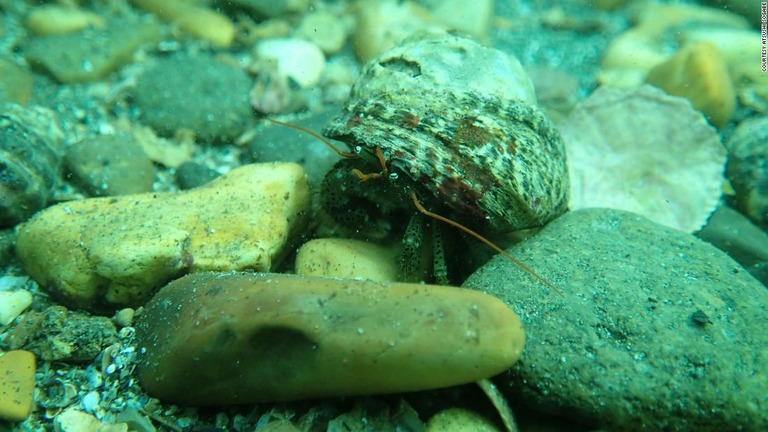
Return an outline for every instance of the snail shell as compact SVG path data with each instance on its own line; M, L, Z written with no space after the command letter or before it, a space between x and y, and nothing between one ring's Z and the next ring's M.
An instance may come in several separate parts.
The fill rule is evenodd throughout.
M23 221L46 205L50 198L51 192L59 180L59 174L62 155L63 133L60 129L53 113L47 109L23 107L15 103L0 104L0 228L13 226Z
M764 229L768 229L768 117L759 117L746 120L739 125L727 142L727 146L729 156L726 170L726 174L736 192L735 199L737 205L747 216Z
M397 177L396 182L410 182L426 204L447 207L454 217L467 224L502 232L543 225L566 210L569 187L564 143L552 123L537 107L532 82L514 57L463 38L442 35L425 39L410 39L366 64L342 113L329 124L324 132L327 137L345 142L363 158L375 161L374 150L378 147L383 151L388 167Z

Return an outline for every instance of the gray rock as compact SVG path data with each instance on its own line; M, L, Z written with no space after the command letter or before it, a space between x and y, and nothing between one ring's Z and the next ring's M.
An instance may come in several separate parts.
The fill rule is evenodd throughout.
M162 134L171 135L180 129L190 129L201 139L209 141L234 137L243 130L251 116L251 109L248 98L251 82L246 73L242 70L206 55L193 56L180 56L160 59L155 65L149 68L139 77L134 94L135 103L142 111L142 120Z
M755 225L745 216L730 207L722 205L711 216L706 226L700 231L696 235L721 249L738 262L758 280L768 287L768 234Z
M504 259L496 257L467 280L465 286L483 290L506 300L521 317L528 335L523 360L496 382L512 399L541 413L556 414L610 430L768 430L768 381L763 373L768 367L768 291L722 251L688 234L658 225L632 213L605 209L587 209L568 213L545 227L538 235L509 251L562 291L562 297Z
M130 16L122 16L110 19L104 29L89 27L79 32L31 38L25 50L25 55L29 63L47 71L60 82L67 84L87 82L100 79L132 60L134 52L146 43L153 43L161 39L158 21L146 17Z
M155 178L153 164L142 148L129 134L115 134L89 137L68 147L65 156L65 164L75 180L93 196L111 196L147 192L151 190Z

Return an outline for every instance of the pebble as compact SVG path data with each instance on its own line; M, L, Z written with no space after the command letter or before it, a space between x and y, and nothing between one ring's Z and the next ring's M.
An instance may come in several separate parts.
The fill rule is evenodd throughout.
M494 423L487 418L475 412L462 408L455 407L442 410L437 413L428 420L426 427L425 432L501 432Z
M223 48L229 47L235 38L235 25L227 16L207 7L197 5L192 2L181 0L130 0L134 5L156 15L161 19L169 22L191 36L201 39L206 40L216 47Z
M88 413L79 410L75 408L69 408L55 416L53 420L53 424L57 432L128 432L129 429L127 423L115 423L113 424L102 422L94 416Z
M325 65L325 57L322 51L318 46L311 42L299 39L277 38L261 40L256 46L255 55L258 61L266 64L274 63L279 73L288 77L303 88L309 88L315 86L319 81Z
M23 105L28 102L32 94L33 78L32 74L27 68L20 65L10 59L0 55L0 104L10 102Z
M25 50L25 56L30 63L44 69L61 82L67 84L79 83L97 80L131 61L133 55L143 44L160 41L160 31L158 23L153 19L123 16L109 20L103 29L89 27L80 32L31 38Z
M91 26L97 28L104 28L106 24L104 19L100 16L90 11L73 6L67 6L52 4L44 4L31 10L24 20L24 25L33 35L51 35L77 32Z
M185 162L176 169L175 176L176 182L180 189L187 190L207 184L221 175L218 172L204 165L193 162Z
M272 0L268 1L260 0L233 0L230 2L249 9L265 17L276 17L288 14L300 14L304 12L310 7L310 0Z
M8 334L5 343L12 349L23 349L32 352L42 360L50 362L89 363L106 347L117 342L117 333L114 325L108 318L100 316L93 316L78 312L70 311L63 307L57 305L48 307L42 311L30 311L24 314L18 323L14 325Z
M656 86L670 94L687 98L695 108L703 113L714 126L723 127L732 117L735 109L736 101L736 96L726 64L717 47L713 43L702 41L685 45L668 60L656 66L647 73L646 82Z
M122 134L91 136L68 146L65 153L64 162L72 175L72 179L80 185L92 196L111 196L145 192L150 192L155 178L154 168L149 158L140 146L130 134Z
M341 157L326 145L310 135L275 123L265 122L264 126L259 128L247 145L246 160L253 162L292 162L301 165L306 173L311 186L319 185L325 175ZM321 111L309 113L307 117L291 121L292 123L318 133L338 112L339 107L331 106Z
M135 106L140 109L142 121L164 135L171 136L180 130L192 130L200 140L209 141L231 138L242 132L251 117L251 108L249 104L248 93L251 86L251 80L243 70L203 54L195 56L187 55L179 55L161 59L144 71L139 77L133 93Z
M356 18L357 22L352 37L352 46L359 61L364 63L395 46L412 34L419 31L442 31L443 27L432 18L426 9L411 1L381 0L383 1L371 2L362 7L357 8Z
M110 313L116 309L141 305L158 287L184 272L214 270L269 270L280 261L287 251L285 247L305 221L303 217L309 207L309 191L303 170L295 164L251 164L234 170L203 187L183 192L162 192L89 199L64 203L46 209L18 228L16 251L24 271L67 306Z
M0 418L12 422L20 422L26 419L30 414L34 405L33 395L35 387L35 355L28 351L14 350L0 354Z
M0 291L0 327L8 325L32 304L32 296L30 292L22 289L23 290L7 291Z
M465 0L419 0L416 2L429 11L432 17L444 25L447 30L457 31L461 34L465 34L478 41L486 41L488 38L488 31L491 26L492 19L494 15L494 9L493 0L479 0L468 2Z
M296 257L295 272L300 275L336 277L354 279L364 279L383 282L398 280L399 270L396 259L397 251L391 248L360 240L333 238L312 239L300 247Z
M714 245L727 253L740 264L765 286L768 287L768 233L756 226L746 217L739 212L723 204L713 214L704 228L695 235Z
M768 332L768 291L725 253L689 234L659 225L633 213L607 209L587 209L570 212L549 224L535 236L508 251L558 288L562 296L533 279L530 275L498 256L467 280L464 285L498 296L518 312L526 329L526 349L522 360L496 382L500 390L530 411L561 416L584 425L585 430L768 430L768 395L765 390L765 376L755 372L768 369Z
M261 273L202 273L184 276L161 289L136 319L136 338L141 355L137 373L142 386L149 394L166 402L187 405L213 405L246 404L326 397L395 393L443 387L476 381L497 374L515 363L523 348L524 334L517 317L504 303L483 293L451 287L364 281Z
M768 116L749 118L740 123L729 138L726 144L729 156L726 169L726 174L736 194L732 200L739 209L756 224L764 230L768 230Z
M310 42L320 48L324 54L328 55L338 53L343 47L347 37L347 31L343 22L339 17L327 10L319 10L306 14L303 18L296 32L298 36Z
M679 39L684 39L690 30L705 27L727 29L749 29L749 24L744 18L727 11L691 4L666 4L650 2L639 7L635 14L636 24L614 39L607 48L601 61L601 70L597 80L602 84L623 88L636 87L643 83L646 75L652 68L668 60L677 49ZM727 56L729 51L720 49L721 56Z

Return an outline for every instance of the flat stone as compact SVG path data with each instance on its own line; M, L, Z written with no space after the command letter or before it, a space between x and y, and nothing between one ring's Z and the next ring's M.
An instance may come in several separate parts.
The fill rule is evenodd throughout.
M16 251L23 268L41 286L69 306L108 312L124 307L136 307L148 299L157 288L183 273L216 270L270 270L286 253L286 243L294 237L304 221L309 205L309 192L304 172L297 164L253 164L240 167L202 187L182 192L151 193L87 199L59 204L39 213L17 229Z
M521 316L528 338L522 360L497 382L501 390L520 403L537 412L558 415L585 424L584 429L635 430L768 430L768 395L763 371L768 369L768 290L723 252L689 234L662 226L632 213L605 209L588 209L571 212L552 222L533 238L509 250L512 254L558 288L562 297L505 259L495 258L468 279L464 285L485 291L506 301Z
M35 384L35 357L31 352L20 350L14 350L0 355L0 419L16 422L22 421L28 417L33 407L34 401L33 396Z
M524 334L518 319L504 303L484 293L452 287L363 281L275 274L232 273L200 273L186 276L171 283L159 291L136 319L137 343L142 353L137 371L143 388L162 401L187 405L226 405L354 395L380 394L430 389L471 382L497 374L514 364L523 348Z
M77 183L93 196L112 196L146 192L151 191L153 183L155 179L154 168L151 161L142 148L130 134L120 133L111 135L90 136L67 147L64 159L65 164Z
M86 82L99 79L123 65L131 61L134 53L142 44L158 41L160 37L159 25L155 20L133 17L112 18L103 29L90 27L76 33L36 37L31 39L24 53L29 62L46 70L58 80L66 84Z

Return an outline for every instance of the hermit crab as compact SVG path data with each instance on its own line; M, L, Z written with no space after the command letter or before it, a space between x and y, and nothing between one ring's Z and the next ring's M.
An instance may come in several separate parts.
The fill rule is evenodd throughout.
M569 186L564 146L559 134L548 118L537 108L533 85L518 61L508 54L456 36L441 35L412 38L367 63L352 89L350 98L340 114L328 124L323 133L326 137L346 143L351 151L336 150L345 157L324 178L321 194L325 210L345 224L386 231L402 227L404 239L400 261L405 281L430 279L447 284L453 278L444 262L443 237L440 229L432 229L432 237L421 235L427 225L436 228L436 218L490 244L483 235L493 235L542 225L566 211ZM433 263L425 263L423 247L432 248Z

